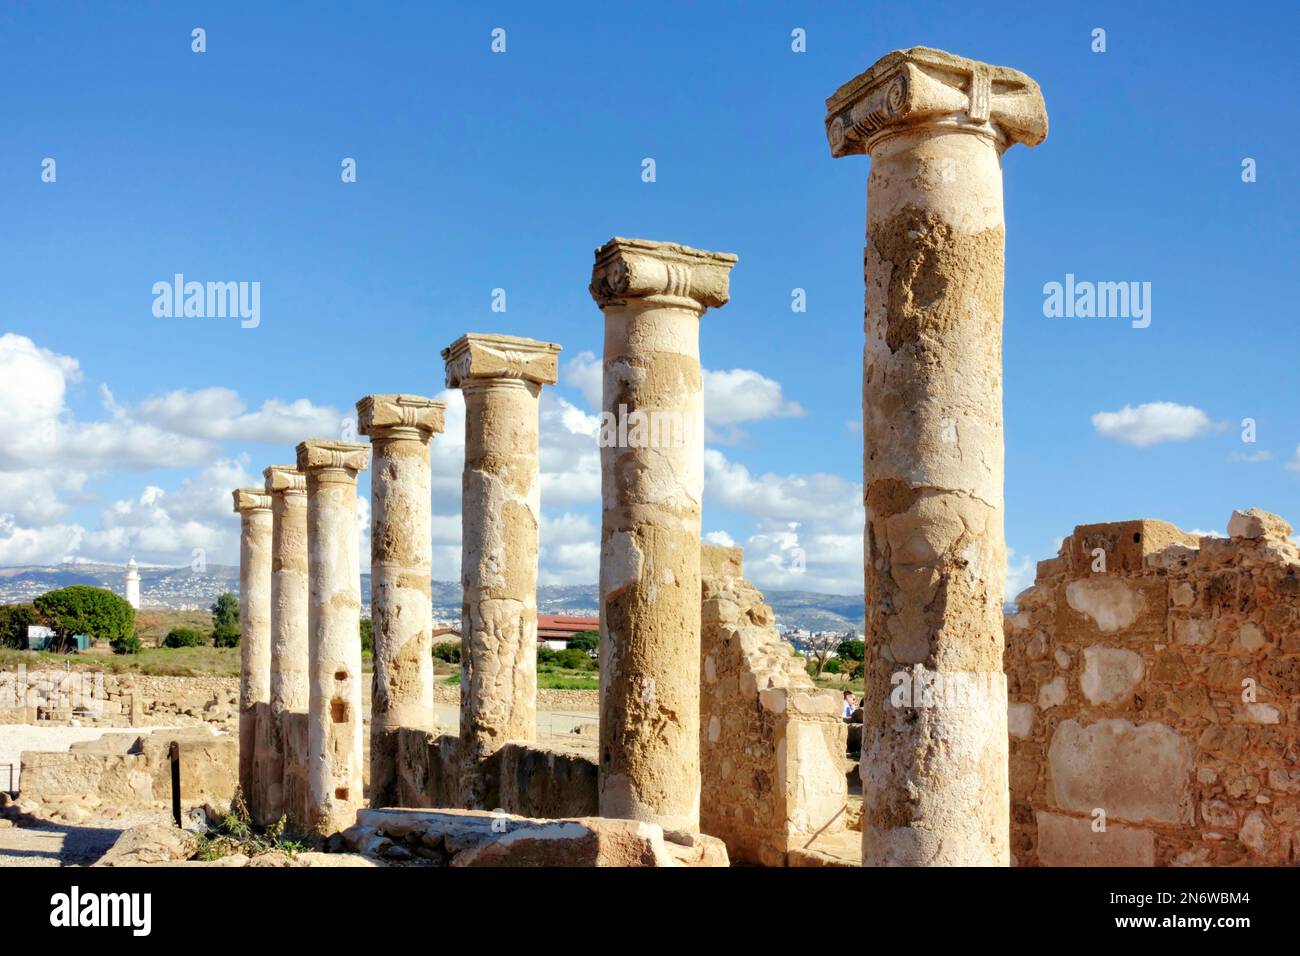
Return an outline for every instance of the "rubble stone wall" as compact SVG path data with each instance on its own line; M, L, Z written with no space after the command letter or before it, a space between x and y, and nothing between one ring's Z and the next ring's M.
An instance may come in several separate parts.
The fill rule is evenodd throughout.
M723 839L732 860L769 865L785 865L787 852L809 845L816 836L844 830L847 798L846 755L847 726L841 717L838 692L816 688L793 649L778 636L772 610L764 603L762 594L743 579L742 550L705 545L702 550L701 831Z
M1164 522L1144 520L1080 526L1063 542L1059 557L1039 563L1035 584L1016 599L1017 612L1006 617L1012 852L1018 865L1276 865L1300 862L1300 554L1283 519L1253 509L1232 514L1228 538L1193 537Z

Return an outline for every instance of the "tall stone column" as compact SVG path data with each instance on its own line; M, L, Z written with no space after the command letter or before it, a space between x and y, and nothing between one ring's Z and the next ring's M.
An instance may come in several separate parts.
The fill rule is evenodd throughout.
M266 790L267 796L264 819L271 824L286 815L291 828L301 828L306 806L306 742L292 726L296 720L304 728L309 696L308 667L309 592L307 534L307 497L305 476L292 465L274 465L264 469L265 489L271 499L273 518L271 600L270 719Z
M671 830L698 831L700 798L699 719L701 632L700 601L700 529L703 488L703 395L698 343L700 320L706 309L727 303L729 274L738 257L666 243L616 238L596 250L590 293L604 312L603 407L600 434L603 506L600 565L600 698L599 815L644 820Z
M447 386L462 389L465 401L465 456L462 505L462 581L463 585L460 736L462 763L462 800L468 809L490 809L496 788L493 755L509 740L532 741L536 732L536 595L540 509L538 444L540 387L557 382L559 345L511 336L468 334L443 350Z
M826 127L833 156L869 153L863 405L867 658L861 774L864 784L863 862L867 865L1006 865L1009 861L1008 751L1002 621L1005 569L1003 517L1002 319L1004 237L1001 155L1014 142L1034 146L1046 137L1047 117L1038 85L1022 73L922 47L887 55L828 99Z
M306 475L309 568L308 747L309 830L326 835L354 824L356 811L363 803L362 678L361 665L356 488L357 474L367 467L369 449L365 444L337 441L306 441L297 446L297 466Z
M373 462L371 481L371 594L373 654L370 773L370 807L398 805L398 743L396 732L401 728L434 730L431 589L432 553L430 440L444 428L445 403L414 395L370 395L357 402L359 432L371 438Z
M241 516L240 557L240 648L241 670L239 726L239 785L251 815L260 820L265 800L261 762L258 758L259 722L264 726L269 720L271 650L271 607L273 519L271 498L259 489L238 489L233 492L233 509Z

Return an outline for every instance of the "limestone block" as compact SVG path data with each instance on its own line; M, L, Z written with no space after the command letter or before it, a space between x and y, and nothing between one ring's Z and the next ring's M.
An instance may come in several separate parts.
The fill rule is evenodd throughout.
M1035 814L1038 836L1037 853L1040 863L1049 866L1130 866L1149 867L1155 865L1155 848L1154 835L1151 831L1109 823L1103 832L1094 832L1091 819L1040 811Z
M138 866L156 864L170 864L189 859L198 849L198 838L194 833L170 826L152 824L126 829L109 850L93 865L100 867Z
M1192 740L1161 723L1134 724L1128 720L1106 719L1086 727L1074 720L1061 721L1053 735L1048 755L1052 790L1056 807L1089 815L1095 808L1105 809L1108 818L1139 822L1190 823L1194 820L1192 782L1195 749Z
M1230 538L1241 538L1261 541L1267 543L1284 543L1289 541L1293 528L1280 516L1255 508L1250 508L1244 511L1233 511L1228 524L1228 534Z
M1084 667L1080 677L1080 689L1089 702L1096 705L1115 704L1128 699L1137 689L1143 677L1144 665L1142 657L1135 651L1098 645L1093 645L1083 650Z

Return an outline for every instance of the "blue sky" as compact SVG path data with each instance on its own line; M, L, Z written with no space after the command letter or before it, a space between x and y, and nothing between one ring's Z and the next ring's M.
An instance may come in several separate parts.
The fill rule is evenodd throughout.
M704 316L700 336L711 422L704 531L746 545L750 574L761 586L861 591L860 411L866 157L831 160L823 129L824 98L891 49L923 44L1025 71L1043 87L1051 124L1046 143L1004 156L1007 233L1005 337L1008 537L1016 582L1077 523L1145 516L1221 533L1232 509L1253 506L1300 518L1300 426L1296 412L1297 98L1295 5L951 3L667 3L643 4L8 4L0 9L0 114L6 118L0 187L0 565L68 557L189 564L194 547L225 563L236 553L228 490L291 456L295 439L335 436L357 398L373 391L442 392L441 349L466 330L526 335L563 344L561 380L544 402L543 582L594 582L600 517L590 386L603 323L587 292L593 249L615 233L738 253L730 304ZM154 317L152 286L180 272L194 280L261 282L260 325L243 330L236 319ZM1151 282L1152 325L1138 330L1121 318L1045 318L1043 285L1070 274L1085 280ZM457 577L460 450L456 409L435 445L435 577ZM340 181L343 158L356 159L357 183ZM790 311L793 288L806 289L807 312ZM193 27L206 29L206 53L191 51ZM1256 420L1257 443L1240 441L1245 417ZM491 52L492 29L505 29L506 53ZM793 29L806 30L806 53L791 51ZM1243 159L1255 159L1258 181L1242 182ZM490 310L495 288L506 290L506 313ZM1094 28L1106 30L1106 52L1092 52ZM42 182L43 159L55 159L56 182ZM655 159L656 182L642 182L644 158Z

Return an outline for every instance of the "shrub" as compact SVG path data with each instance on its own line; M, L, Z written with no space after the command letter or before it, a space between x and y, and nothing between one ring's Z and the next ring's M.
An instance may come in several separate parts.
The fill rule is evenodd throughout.
M196 629L179 627L171 630L164 639L162 646L168 648L192 647L207 644L207 636Z
M433 645L432 656L436 659L444 661L448 663L457 664L461 662L461 645L457 642L440 642Z
M842 667L841 663L838 659L832 658L826 661L822 669L825 673L838 674L842 671Z
M585 650L580 650L572 648L566 648L565 650L554 652L554 663L559 667L572 670L587 670L595 668L594 662Z
M373 626L372 619L363 617L360 621L360 638L361 648L363 652L369 651L373 652Z
M111 646L114 654L123 655L131 655L140 654L142 647L139 637L132 633L131 635L112 639Z
M554 650L544 645L539 645L537 649L537 661L539 665L546 664L554 664L557 652Z

